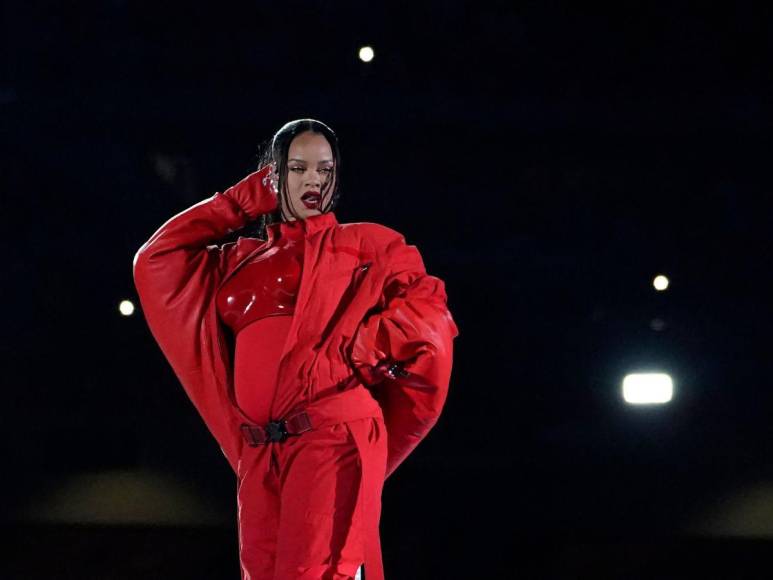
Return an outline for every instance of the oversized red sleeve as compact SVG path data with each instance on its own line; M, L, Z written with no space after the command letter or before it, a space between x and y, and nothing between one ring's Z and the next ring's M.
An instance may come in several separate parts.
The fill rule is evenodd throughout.
M447 307L447 298L443 281L427 274L421 257L415 246L408 245L399 233L386 246L380 260L388 271L376 311L362 322L354 339L351 358L355 367L371 367L384 369L397 361L403 372L393 376L386 375L382 382L372 387L383 409L388 436L387 478L415 448L437 422L447 396L452 364L453 338L458 335L458 329Z
M212 333L208 331L206 318L214 307L214 294L225 271L229 252L222 246L213 245L215 241L244 226L250 220L276 207L276 199L263 179L268 171L267 167L248 176L232 187L200 202L174 216L161 226L137 252L133 262L133 275L143 312L152 334L190 398L235 471L240 441L236 420L225 388L221 388L214 379L212 366L213 354Z

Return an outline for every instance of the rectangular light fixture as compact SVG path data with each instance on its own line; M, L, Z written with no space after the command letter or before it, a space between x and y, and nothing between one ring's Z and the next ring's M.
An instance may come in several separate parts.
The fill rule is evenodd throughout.
M623 397L626 402L630 404L663 404L672 400L673 396L673 382L670 376L664 373L635 373L624 376L623 385Z

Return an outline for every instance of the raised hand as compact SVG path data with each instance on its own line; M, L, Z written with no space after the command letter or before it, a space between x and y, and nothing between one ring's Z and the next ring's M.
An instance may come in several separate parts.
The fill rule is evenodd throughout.
M274 195L278 195L278 187L279 175L275 161L270 164L270 170L263 178L262 182L265 187L269 188Z

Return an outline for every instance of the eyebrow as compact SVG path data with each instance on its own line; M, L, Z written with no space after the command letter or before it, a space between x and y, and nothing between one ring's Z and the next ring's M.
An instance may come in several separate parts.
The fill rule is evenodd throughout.
M287 160L290 161L295 161L299 162L306 163L306 161L302 159L294 158ZM331 159L325 159L327 160L322 160L318 163L333 163L333 160Z

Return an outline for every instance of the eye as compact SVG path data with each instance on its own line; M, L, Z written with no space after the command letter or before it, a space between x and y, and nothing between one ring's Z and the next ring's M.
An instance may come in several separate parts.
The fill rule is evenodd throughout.
M292 167L291 166L290 171L299 172L303 173L304 172L304 168L300 167Z
M323 168L319 171L326 173L332 173L332 168Z

